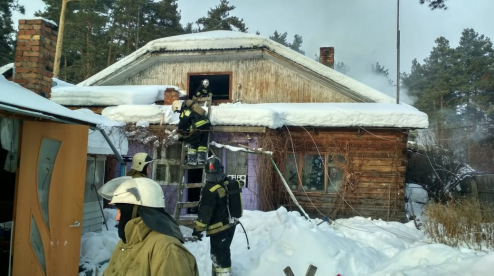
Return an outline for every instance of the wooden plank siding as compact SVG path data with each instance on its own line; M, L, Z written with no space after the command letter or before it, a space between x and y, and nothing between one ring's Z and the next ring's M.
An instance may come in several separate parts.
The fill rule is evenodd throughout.
M277 62L273 59L265 59L261 57L247 59L219 59L210 60L206 58L202 60L193 59L181 61L173 60L162 60L124 80L118 85L175 85L189 92L187 75L192 74L222 72L231 72L232 80L232 101L240 100L245 103L278 103L282 102L291 103L326 102L354 102L356 101L340 93L322 82L309 72L302 72L294 66L288 67Z
M407 161L406 148L408 134L406 130L396 129L367 129L368 132L357 129L310 129L308 133L300 128L290 127L290 136L286 135L286 131L279 131L276 135L291 138L287 145L289 145L285 152L278 155L279 164L284 164L284 155L293 151L301 155L306 154L326 154L345 157L345 161L337 166L344 171L342 185L337 193L329 191L326 180L324 191L303 191L299 179L299 188L293 192L305 211L314 217L320 217L328 216L332 218L355 216L361 216L401 221L405 220L404 205L404 184ZM280 193L277 198L282 198L279 205L285 206L291 210L297 210L296 206L288 198L284 189L271 189ZM299 164L299 175L302 168ZM280 168L283 173L285 168Z

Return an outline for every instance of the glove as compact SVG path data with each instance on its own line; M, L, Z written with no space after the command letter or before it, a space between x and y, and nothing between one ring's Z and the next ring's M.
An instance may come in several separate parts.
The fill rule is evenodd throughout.
M185 139L181 134L177 134L176 137L177 137L176 141L177 140L181 142L185 140Z
M194 240L197 240L202 241L202 237L203 237L202 231L197 231L199 230L194 229L192 233L192 238L193 236Z

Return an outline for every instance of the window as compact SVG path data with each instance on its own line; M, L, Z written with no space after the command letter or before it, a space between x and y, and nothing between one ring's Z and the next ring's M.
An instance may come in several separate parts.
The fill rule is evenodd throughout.
M205 74L197 73L189 73L188 78L188 92L189 98L192 98L197 88L201 85L201 81L205 79L209 79L209 86L213 95L213 101L218 102L229 102L232 100L231 91L231 72L222 72L220 73Z
M157 182L162 185L176 185L181 183L180 176L181 145L181 143L175 143L177 144L170 145L161 149L156 147L154 150L154 159L156 159L153 163L153 179Z
M327 191L330 192L335 192L337 191L335 190L340 188L343 181L343 170L337 165L340 164L340 165L345 162L345 160L343 156L335 156L336 160L336 162L331 155L329 155L327 161L327 172L328 176Z
M105 166L106 156L99 156L95 157L89 156L87 158L86 172L85 185L85 190L84 203L96 202L99 200L99 196L96 191L104 184Z
M324 191L324 159L317 155L304 155L302 159L302 184L305 190L311 190Z
M298 183L299 181L297 164L298 162L298 155L294 154L288 154L286 159L285 162L285 176L284 176L286 181L292 190L297 190L298 188Z
M345 161L344 156L334 156L335 160L334 160L332 155L325 154L321 156L317 154L304 154L304 155L289 153L285 161L285 179L292 190L301 190L299 183L305 191L310 191L327 192L332 193L341 187L343 180L343 171L341 168ZM299 173L301 171L301 178L300 180Z

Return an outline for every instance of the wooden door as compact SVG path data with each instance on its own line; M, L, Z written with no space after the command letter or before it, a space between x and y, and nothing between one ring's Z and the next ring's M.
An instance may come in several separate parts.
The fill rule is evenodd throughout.
M23 276L27 275L36 276L65 276L78 275L83 209L86 165L88 130L88 126L23 121L20 164L16 201L14 224L13 275Z

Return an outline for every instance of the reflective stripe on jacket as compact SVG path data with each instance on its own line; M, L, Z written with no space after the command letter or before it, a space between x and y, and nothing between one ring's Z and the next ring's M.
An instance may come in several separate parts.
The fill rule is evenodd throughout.
M231 227L229 223L229 216L227 206L227 192L223 185L211 182L206 182L205 186L202 189L198 212L198 217L196 221L195 229L199 231L206 231L207 236L215 234Z
M185 107L180 114L179 120L180 119L179 123L177 127L178 129L183 131L196 129L197 128L209 128L210 125L210 121L206 118L208 117L198 115L197 113L186 107Z

